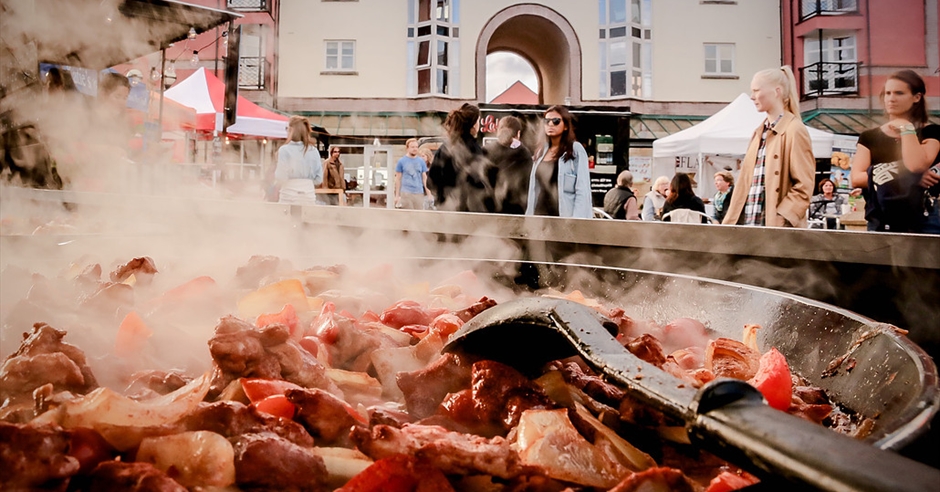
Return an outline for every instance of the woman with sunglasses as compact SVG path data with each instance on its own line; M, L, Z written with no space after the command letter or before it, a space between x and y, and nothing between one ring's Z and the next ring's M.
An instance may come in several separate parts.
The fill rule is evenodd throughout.
M552 106L544 114L543 124L545 141L536 156L530 175L526 215L538 215L583 218L591 218L593 214L587 153L581 144L576 141L571 115L565 106Z

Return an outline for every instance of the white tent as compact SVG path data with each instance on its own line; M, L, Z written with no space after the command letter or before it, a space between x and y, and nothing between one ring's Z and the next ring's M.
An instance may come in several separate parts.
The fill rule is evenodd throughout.
M675 158L680 157L696 158L700 176L704 170L705 156L717 155L736 156L743 156L754 131L766 117L765 113L758 112L754 104L747 95L742 93L735 100L707 119L687 129L653 141L653 175L672 175L675 171ZM834 134L808 127L813 147L813 153L816 158L831 158ZM707 179L697 179L699 186L698 192L700 196L708 196L712 187L708 185L711 181L710 175Z

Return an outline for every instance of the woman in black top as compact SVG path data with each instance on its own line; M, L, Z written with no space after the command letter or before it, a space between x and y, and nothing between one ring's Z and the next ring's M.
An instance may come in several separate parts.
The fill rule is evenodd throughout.
M690 209L705 214L705 207L703 202L693 191L691 179L687 173L677 173L671 182L669 193L667 197L662 211L664 216L671 211L679 209ZM702 222L707 224L707 218L703 217ZM662 221L669 221L670 217L665 217Z
M443 125L447 133L447 140L436 152L428 172L428 187L434 194L437 210L447 210L481 212L495 212L493 189L497 170L490 164L476 138L479 129L480 111L478 107L465 102L461 107L450 112Z
M889 75L881 95L889 121L877 128L866 131L860 135L850 175L852 186L863 189L866 206L865 217L868 222L868 231L921 232L925 223L924 192L930 181L922 176L935 160L940 149L940 126L927 124L927 115L925 99L925 85L923 79L911 70L902 70Z

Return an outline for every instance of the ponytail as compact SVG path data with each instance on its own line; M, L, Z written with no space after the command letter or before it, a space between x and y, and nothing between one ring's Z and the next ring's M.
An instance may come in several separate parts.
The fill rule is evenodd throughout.
M799 97L799 91L794 74L790 66L785 65L777 69L767 69L759 71L756 75L765 81L777 87L781 88L781 96L783 100L784 110L793 114L798 117L800 116Z

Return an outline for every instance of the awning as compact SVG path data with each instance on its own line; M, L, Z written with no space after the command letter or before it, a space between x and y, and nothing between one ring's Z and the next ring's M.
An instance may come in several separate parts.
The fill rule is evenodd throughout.
M630 124L631 133L630 136L631 141L644 140L653 140L671 135L677 133L705 120L708 116L685 116L663 115L635 115L631 117Z
M867 130L882 125L887 121L885 115L880 112L870 114L866 111L833 109L818 109L803 114L804 123L808 126L822 130L845 135L858 135ZM934 111L929 113L929 122L933 124L940 124L940 112Z
M11 47L20 62L27 64L23 69L34 70L39 61L95 69L102 69L159 51L171 43L184 39L192 28L199 33L241 17L238 13L192 5L174 0L36 0L28 2L17 0L0 0L3 14L0 18L0 28L4 33L4 40L25 39L35 44L35 50L25 47Z

